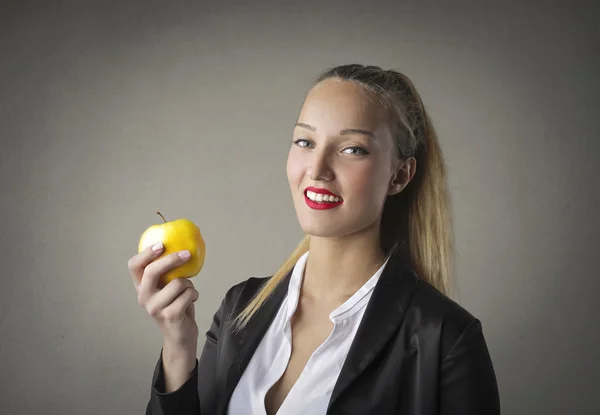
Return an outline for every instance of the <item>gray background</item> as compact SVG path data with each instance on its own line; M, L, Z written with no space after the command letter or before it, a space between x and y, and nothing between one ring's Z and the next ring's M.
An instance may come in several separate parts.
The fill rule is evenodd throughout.
M2 284L0 292L0 412L8 414L142 414L149 396L151 375L161 347L160 331L139 305L126 265L144 229L160 221L157 208L170 220L185 216L199 225L208 246L205 267L193 281L201 294L196 311L202 338L227 287L249 277L271 275L302 238L284 172L293 127L309 82L328 66L357 62L401 70L415 82L438 130L447 161L455 213L459 294L456 300L481 319L499 381L503 414L597 414L594 396L600 386L600 332L596 310L599 288L597 264L600 228L595 208L599 205L599 53L592 2L461 2L431 1L360 4L249 5L241 1L216 5L193 2L23 2L3 3L0 10L0 205Z

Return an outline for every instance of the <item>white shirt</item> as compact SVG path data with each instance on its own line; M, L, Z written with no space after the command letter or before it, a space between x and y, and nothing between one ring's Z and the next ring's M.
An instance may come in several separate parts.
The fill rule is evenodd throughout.
M334 324L331 334L313 353L299 377L289 392L277 413L279 415L314 415L325 414L334 387L373 290L389 258L374 275L352 296L330 314L329 318ZM277 314L256 350L233 393L228 408L229 415L266 415L265 396L272 386L280 379L287 367L291 356L291 319L297 307L305 267L309 252L306 252L295 264L289 283L288 292L281 305Z

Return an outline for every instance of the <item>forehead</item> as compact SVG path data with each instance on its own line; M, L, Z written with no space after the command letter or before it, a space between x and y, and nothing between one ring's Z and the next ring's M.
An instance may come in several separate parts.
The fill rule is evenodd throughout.
M325 80L314 86L308 93L300 113L299 122L304 122L310 124L317 124L316 127L325 129L362 128L376 130L386 123L386 115L382 106L378 103L373 93L351 81L345 81L333 78Z

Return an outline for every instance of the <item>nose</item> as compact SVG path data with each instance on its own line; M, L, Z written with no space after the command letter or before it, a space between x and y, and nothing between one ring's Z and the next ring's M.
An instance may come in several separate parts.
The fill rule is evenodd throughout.
M323 151L313 151L313 157L311 161L311 164L308 170L308 174L310 179L315 181L320 180L330 181L333 180L334 176L330 161L327 153Z

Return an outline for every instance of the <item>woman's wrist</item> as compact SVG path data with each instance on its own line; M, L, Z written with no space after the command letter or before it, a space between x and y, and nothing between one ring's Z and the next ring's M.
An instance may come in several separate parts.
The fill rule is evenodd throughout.
M175 345L165 341L162 353L163 369L165 381L165 392L169 393L178 389L188 380L196 365L196 344L184 345Z

